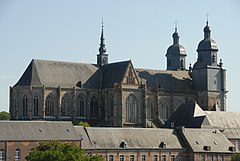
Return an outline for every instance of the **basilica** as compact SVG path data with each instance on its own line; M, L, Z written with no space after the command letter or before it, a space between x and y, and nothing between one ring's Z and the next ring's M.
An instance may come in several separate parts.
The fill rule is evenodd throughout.
M179 34L176 27L172 36L173 40L173 44L167 49L166 58L166 62L167 66L166 70L135 68L131 60L116 62L109 62L104 39L103 27L101 32L99 52L97 59L96 64L42 60L33 59L21 77L14 86L10 87L10 111L12 120L39 120L72 121L86 121L92 126L125 127L161 127L164 123L182 103L197 102L204 111L217 110L226 111L226 69L223 68L222 60L218 61L218 48L216 43L211 37L211 32L208 21L203 31L203 39L199 42L197 50L198 57L194 65L186 68L186 59L187 55L184 47L179 42Z

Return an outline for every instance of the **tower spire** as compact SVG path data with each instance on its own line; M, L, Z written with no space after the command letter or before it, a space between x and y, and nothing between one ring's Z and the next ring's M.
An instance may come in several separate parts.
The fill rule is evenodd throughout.
M104 37L104 32L103 34L104 30L103 19L102 20L102 29L101 33L100 44L99 53L102 54L106 53L105 43L104 40L105 40Z
M108 64L108 55L106 51L105 43L104 40L105 42L104 35L104 31L103 18L102 20L102 24L101 28L102 26L101 33L100 41L99 54L97 56L97 63L100 67L106 64Z

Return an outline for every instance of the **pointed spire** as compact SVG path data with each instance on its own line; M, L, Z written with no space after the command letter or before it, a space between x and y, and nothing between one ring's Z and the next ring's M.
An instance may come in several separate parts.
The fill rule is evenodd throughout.
M102 29L101 33L100 44L99 53L102 54L106 53L105 43L104 41L105 39L104 40L103 28L104 30L103 22L103 18L102 21Z

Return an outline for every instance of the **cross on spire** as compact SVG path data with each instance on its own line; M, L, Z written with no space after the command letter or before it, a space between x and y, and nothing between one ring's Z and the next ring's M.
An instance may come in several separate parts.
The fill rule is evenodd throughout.
M176 19L174 23L175 23L175 31L177 31L177 25L178 21Z
M207 23L208 26L209 14L207 12L206 16L207 20L206 24Z

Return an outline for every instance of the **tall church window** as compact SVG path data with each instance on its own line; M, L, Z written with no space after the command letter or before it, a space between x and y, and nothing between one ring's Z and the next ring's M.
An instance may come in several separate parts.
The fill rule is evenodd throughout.
M27 116L28 112L28 99L26 95L24 95L22 101L22 105L23 109L22 112L22 116Z
M39 98L36 94L33 99L33 115L35 116L39 116Z
M137 111L138 113L137 108L137 100L134 95L129 95L126 99L126 122L131 123L137 123Z
M134 84L134 75L132 69L133 68L129 68L129 70L127 78L127 84Z
M160 101L160 107L159 105L160 110L159 108L160 114L160 118L164 120L164 121L168 119L169 112L168 109L168 105L166 101Z
M46 99L45 106L45 116L54 116L55 103L54 98L52 95L48 95Z
M153 114L154 106L153 102L151 98L148 98L147 101L147 119L153 119Z
M61 103L61 116L70 116L70 99L69 95L65 94L62 98Z
M80 94L77 98L76 107L76 117L85 117L85 106L84 99L83 95Z
M98 98L94 95L95 96L91 97L90 102L90 117L93 118L97 118L98 116Z

